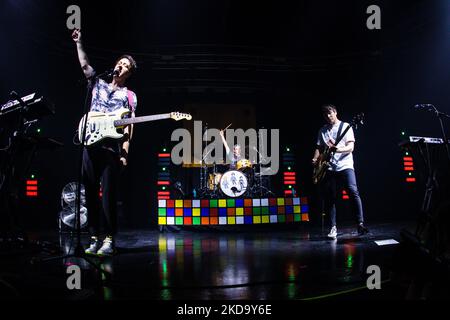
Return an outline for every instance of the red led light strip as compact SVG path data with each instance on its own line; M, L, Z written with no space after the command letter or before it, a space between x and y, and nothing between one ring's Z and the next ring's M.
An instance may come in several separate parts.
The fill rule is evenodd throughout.
M26 183L26 196L29 197L37 197L38 195L38 181L36 180L27 180Z

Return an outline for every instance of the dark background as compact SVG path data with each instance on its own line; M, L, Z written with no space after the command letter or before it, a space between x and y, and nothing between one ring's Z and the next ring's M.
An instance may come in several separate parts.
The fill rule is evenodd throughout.
M356 134L355 164L368 221L416 217L413 209L420 200L421 188L414 194L404 183L400 150L397 145L402 138L400 132L423 136L441 136L433 114L413 109L416 103L432 103L444 112L450 112L448 91L449 87L450 5L449 1L364 1L206 1L129 1L121 3L101 1L56 1L0 0L0 104L9 101L9 91L15 90L22 95L37 91L55 103L57 113L39 123L43 135L62 141L66 146L55 151L40 150L31 168L39 180L40 198L26 205L24 216L31 226L53 227L60 204L60 191L65 184L76 179L77 147L71 142L82 111L85 88L79 81L82 77L74 44L66 27L66 7L74 3L81 7L84 44L92 65L99 71L112 67L117 57L123 53L131 53L137 59L139 71L128 84L138 95L138 116L176 110L183 111L186 105L251 105L255 107L257 127L280 128L283 145L291 145L296 154L301 194L311 196L315 193L310 181L311 168L310 161L318 129L322 124L320 106L325 103L336 104L341 120L349 121L354 114L363 111L366 116L366 124ZM142 227L154 225L156 220L155 205L156 154L161 146L169 140L171 131L183 124L167 121L135 126L135 135L130 152L130 165L127 169L121 194L126 208L122 217L125 225ZM366 8L372 4L380 5L382 30L366 29ZM313 210L312 219L318 221Z

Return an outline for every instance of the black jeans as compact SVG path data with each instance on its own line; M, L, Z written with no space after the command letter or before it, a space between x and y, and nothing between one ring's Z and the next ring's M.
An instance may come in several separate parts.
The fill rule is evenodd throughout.
M331 221L331 226L336 226L336 203L337 197L341 195L340 193L342 189L346 190L350 198L352 210L355 214L358 223L363 223L364 221L362 203L360 195L358 190L355 173L353 169L346 169L338 172L328 171L322 185L321 191L324 202L324 210L325 214L329 214Z
M86 203L88 211L88 220L90 233L94 236L99 236L101 231L101 212L104 213L106 224L104 230L108 236L117 234L117 185L120 169L120 163L118 155L109 150L98 147L92 147L84 150L83 157L83 183L85 187ZM100 180L102 191L102 202L103 206L101 206L100 195Z

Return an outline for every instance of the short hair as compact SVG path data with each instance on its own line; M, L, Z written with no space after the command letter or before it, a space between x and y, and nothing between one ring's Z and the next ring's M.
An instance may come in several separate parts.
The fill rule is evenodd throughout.
M137 68L137 64L133 57L130 55L124 54L117 59L116 64L122 59L125 58L128 60L129 60L130 64L131 64L130 73L134 73L135 72Z
M242 147L238 144L236 144L232 147L237 148L237 147L241 148Z
M337 112L337 108L333 105L331 104L326 104L322 106L322 113L327 113L331 111Z

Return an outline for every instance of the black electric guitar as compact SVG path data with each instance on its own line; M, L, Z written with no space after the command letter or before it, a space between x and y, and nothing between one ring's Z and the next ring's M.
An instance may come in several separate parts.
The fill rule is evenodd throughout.
M335 153L335 149L326 146L319 156L314 166L313 173L313 183L316 184L320 183L324 178L327 172L331 165L331 160ZM363 124L364 117L364 113L359 113L354 117L350 123L346 128L335 141L334 146L337 146L346 134L350 128L354 127L357 128L357 126Z

